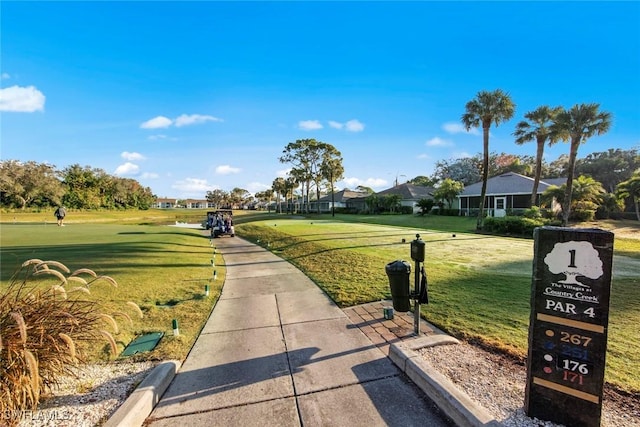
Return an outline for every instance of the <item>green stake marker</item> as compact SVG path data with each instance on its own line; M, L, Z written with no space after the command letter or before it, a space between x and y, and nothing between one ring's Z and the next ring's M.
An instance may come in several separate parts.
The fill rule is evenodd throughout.
M175 336L179 336L179 332L178 323L177 319L173 319L172 321L173 335Z
M205 296L207 296L208 298L210 291L209 285L205 285Z

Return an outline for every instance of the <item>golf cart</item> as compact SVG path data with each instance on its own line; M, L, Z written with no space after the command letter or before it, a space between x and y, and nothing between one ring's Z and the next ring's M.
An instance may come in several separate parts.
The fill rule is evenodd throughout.
M219 210L207 212L206 230L211 230L211 235L213 238L217 238L221 236L226 235L233 237L235 236L233 221L233 214L232 210Z

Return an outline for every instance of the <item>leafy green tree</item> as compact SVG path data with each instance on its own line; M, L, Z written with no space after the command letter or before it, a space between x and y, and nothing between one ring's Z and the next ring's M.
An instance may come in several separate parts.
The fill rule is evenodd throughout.
M549 163L546 173L543 176L546 178L557 178L567 176L568 170L569 158L569 154L561 154L557 159Z
M64 191L54 166L43 163L38 163L34 161L22 162L15 160L0 161L0 192L3 202L12 202L23 209L31 205L36 203L41 206L47 206L60 204Z
M437 182L432 178L430 178L426 176L417 176L412 179L406 182L413 185L421 186L430 187L431 187L435 186Z
M489 133L492 124L498 125L510 119L514 115L515 109L515 105L509 95L500 89L491 92L487 91L480 91L473 100L469 101L465 106L465 111L460 120L467 130L482 126L483 136L482 187L481 192L479 210L476 227L479 231L482 229L485 211L485 203L489 166Z
M380 204L380 196L374 193L372 193L365 199L365 203L370 213L374 213L372 214L378 213Z
M106 181L108 186L105 191L105 199L103 202L103 207L112 208L128 209L132 208L145 210L150 208L155 200L155 197L150 188L142 186L139 182L134 179L115 177L109 177ZM178 203L183 204L183 202Z
M640 169L633 174L631 178L618 184L616 189L616 193L619 197L628 198L632 198L634 206L636 215L638 221L640 221Z
M293 167L292 172L292 176L299 183L303 185L303 200L304 198L304 189L306 189L307 196L306 200L309 201L310 187L313 182L316 189L316 200L320 199L323 181L325 180L322 168L322 165L327 155L335 157L340 157L340 153L333 145L311 139L301 139L291 143L287 144L279 161L283 163L290 163ZM318 213L320 213L320 207L318 203Z
M107 178L108 174L104 170L97 168L92 168L88 166L82 167L77 163L66 168L62 171L63 183L66 188L66 193L63 199L63 203L68 207L80 209L97 209L106 204L106 191L109 186Z
M448 179L443 180L433 193L433 197L437 200L446 200L448 209L452 209L451 208L456 197L462 192L464 188L464 184L460 182Z
M435 170L432 176L432 182L436 183L448 178L457 181L461 182L465 185L470 185L480 181L481 177L482 160L480 156L437 161L435 165Z
M600 205L597 210L597 214L599 218L612 218L614 214L617 214L624 211L624 198L619 197L616 193L611 193L607 192L602 195Z
M534 162L530 156L523 156L511 154L501 153L500 154L490 153L489 160L489 177L500 175L509 172L515 172L527 176L531 176L532 174Z
M612 148L604 152L596 152L588 155L583 159L576 159L576 175L588 175L599 181L608 192L614 192L619 183L630 178L636 170L640 168L640 156L637 149L626 150L616 149Z
M429 198L423 198L418 201L416 205L420 208L420 215L422 216L429 213L432 209L435 204L434 200Z
M398 194L387 194L379 197L379 202L384 208L390 212L395 212L395 209L400 206L400 202L403 198Z
M292 167L291 175L302 185L307 195L306 200L309 201L309 196L311 183L320 179L320 165L322 161L323 143L312 139L299 139L286 145L282 156L278 159L282 163L289 163ZM319 199L319 187L317 190ZM303 200L305 199L303 190Z
M273 197L274 192L272 189L268 189L260 192L256 192L254 196L259 202L267 204L267 208L270 213L271 202Z
M210 191L207 191L206 196L207 201L212 203L216 208L220 208L228 204L229 195L226 191L219 189L215 189Z
M248 203L249 203L252 197L249 191L241 188L235 187L229 193L228 201L231 207L242 207Z
M365 186L360 185L356 187L356 191L366 193L370 195L375 193L375 192L372 188Z
M551 132L556 136L558 140L566 141L570 141L570 147L565 196L565 204L566 209L563 208L562 225L567 226L570 214L573 182L575 172L576 160L579 146L595 135L600 135L606 133L609 129L611 125L611 114L604 111L599 111L599 104L577 104L568 110L563 110L557 113L551 126Z
M535 162L534 177L534 182L531 195L531 206L535 206L536 202L539 183L541 178L544 147L547 141L551 144L556 143L556 137L551 131L551 125L555 117L562 109L561 107L552 108L545 105L539 107L535 110L526 113L524 117L527 119L520 122L516 125L516 129L513 135L516 137L515 143L519 145L535 140L537 145Z

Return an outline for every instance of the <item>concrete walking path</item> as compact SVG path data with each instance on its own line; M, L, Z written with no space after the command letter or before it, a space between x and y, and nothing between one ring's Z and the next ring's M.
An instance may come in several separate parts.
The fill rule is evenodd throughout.
M216 239L215 244L225 259L226 279L220 298L190 353L144 424L155 427L239 425L251 426L449 426L449 422L443 420L437 408L413 382L307 277L292 265L260 247L237 237Z

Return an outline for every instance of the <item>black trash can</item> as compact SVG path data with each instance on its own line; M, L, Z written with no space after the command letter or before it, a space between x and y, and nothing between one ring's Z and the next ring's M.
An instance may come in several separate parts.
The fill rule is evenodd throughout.
M409 300L410 292L410 282L411 264L403 260L396 260L386 265L385 270L388 277L391 291L393 307L397 312L406 312L410 310L410 304Z

